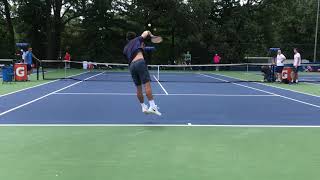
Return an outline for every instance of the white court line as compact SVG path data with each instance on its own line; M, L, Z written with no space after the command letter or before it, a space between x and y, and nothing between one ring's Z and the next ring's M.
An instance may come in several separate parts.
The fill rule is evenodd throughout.
M244 85L236 83L232 83L232 84L240 86L254 90L266 93L272 95L279 96L281 96L274 93L269 92L264 90L259 89ZM231 82L224 79L218 78L211 76L203 74L200 73L200 75L210 78L218 80L225 82Z
M284 88L271 85L262 83L255 82L251 82L253 83L269 87L271 87L275 88L289 91L297 93L306 95L315 97L320 98L320 96L319 96L312 94L298 91ZM234 79L243 80L241 81L246 81L246 80L239 78L237 78L230 76L219 74L212 73L212 74L220 76L229 78Z
M274 97L278 95L273 95L269 94L265 95L258 95L260 94L255 95L241 94L169 94L169 96L208 96L223 97Z
M56 95L94 95L92 96L96 95L100 95L111 96L115 95L116 96L136 96L136 93L61 93L57 92L59 93L53 93ZM152 94L155 95L168 95L166 94Z
M59 80L53 80L55 81L51 81L41 84L30 87L29 87L15 91L11 92L6 94L0 95L0 98L6 96L20 92L30 89L31 89L42 86L48 84L58 81Z
M320 108L320 106L318 105L317 105L303 101L302 101L292 98L285 96L280 95L278 94L263 90L256 88L255 88L248 86L236 83L232 83L232 84L244 87L250 89L252 89L258 91L267 93L273 95L286 99L297 102L307 105L312 106L318 108ZM226 82L231 82L223 79L213 77L208 75L202 74L200 75L206 76L206 77L215 79L220 80Z
M55 80L54 80L44 83L29 87L15 91L11 92L6 94L0 95L0 98L6 96L20 92L31 89L45 85L55 82L59 81L59 79ZM73 77L71 76L76 76L81 75L86 73L88 72L83 72L85 73L81 73L67 77L68 78Z
M320 126L319 125L315 126L307 125L213 125L198 125L189 123L187 124L0 124L0 127L204 127L202 128L209 127L230 128L320 128Z
M268 95L270 94L264 95L255 95L235 94L155 94L153 95L160 96L205 96L228 97L273 97L278 95ZM109 96L107 95L113 96L111 95L122 96L136 96L136 94L134 93L61 93L57 92L59 93L53 93L56 95L104 95Z
M313 85L319 86L320 84L320 83L314 82L304 82L302 83Z
M1 113L0 112L0 116L2 116L8 113L23 107L33 103L49 96L56 93L71 87L76 85L82 82L84 81L82 81L78 81L80 82L77 82L62 88L55 91L47 94L38 98L28 102L15 107ZM103 74L104 73L101 73L97 74L93 76L91 76L83 80L88 80L99 75Z
M320 79L320 77L319 76L315 76L313 77L307 76L307 77L302 75L300 78L303 79Z
M168 94L169 96L169 94L159 81L155 76L154 74L153 76L154 78L160 86L167 96Z

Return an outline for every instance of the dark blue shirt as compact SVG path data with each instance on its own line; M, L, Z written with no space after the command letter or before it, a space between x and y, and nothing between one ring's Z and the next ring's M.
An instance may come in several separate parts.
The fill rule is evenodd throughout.
M135 57L138 52L143 52L142 45L142 44L144 41L143 37L142 36L138 36L140 37L137 37L129 41L125 47L123 51L123 53L126 58L127 59L129 64L130 64Z

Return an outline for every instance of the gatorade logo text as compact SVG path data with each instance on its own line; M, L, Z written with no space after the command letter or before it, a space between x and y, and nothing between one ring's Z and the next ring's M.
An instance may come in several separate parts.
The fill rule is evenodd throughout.
M16 70L16 76L20 77L24 77L25 75L25 68L23 67L17 67Z
M282 74L283 79L287 79L288 77L288 72L287 71L283 71Z

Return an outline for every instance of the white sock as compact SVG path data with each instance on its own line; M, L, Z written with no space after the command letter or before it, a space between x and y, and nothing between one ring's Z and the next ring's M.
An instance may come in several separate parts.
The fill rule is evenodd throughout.
M143 108L147 105L145 103L141 103L141 107Z
M149 101L150 107L155 107L156 106L154 100L150 100L152 101Z

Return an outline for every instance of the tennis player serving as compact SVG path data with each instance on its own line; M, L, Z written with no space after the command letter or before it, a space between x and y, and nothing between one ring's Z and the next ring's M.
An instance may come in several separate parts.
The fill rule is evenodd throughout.
M144 40L150 37L153 43L159 43L162 41L162 37L152 35L151 31L144 31L140 37L136 37L136 33L132 32L128 32L126 37L128 42L124 49L123 53L128 61L129 63L129 67L132 78L136 86L137 92L137 96L140 102L142 108L142 112L146 114L155 114L161 116L161 114L158 109L157 105L155 104L152 92L150 80L150 76L143 54L145 45ZM147 98L148 98L150 107L148 107L144 102L144 98L142 89L142 85L144 85Z

